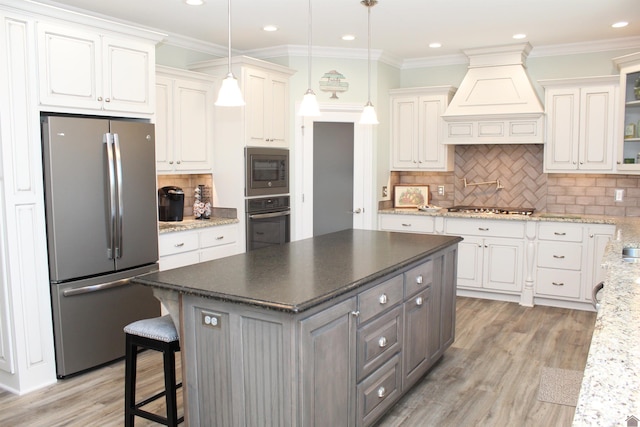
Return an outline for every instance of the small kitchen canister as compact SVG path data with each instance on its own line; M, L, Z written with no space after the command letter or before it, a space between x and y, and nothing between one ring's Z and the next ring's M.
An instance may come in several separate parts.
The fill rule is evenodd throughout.
M636 136L636 124L634 123L630 123L625 126L624 139L628 139L637 137Z

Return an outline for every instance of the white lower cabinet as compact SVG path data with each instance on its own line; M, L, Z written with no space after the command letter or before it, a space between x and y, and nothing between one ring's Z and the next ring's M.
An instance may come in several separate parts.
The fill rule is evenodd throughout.
M238 253L237 237L238 233L238 224L230 224L200 229L166 233L159 235L159 251L160 257L159 264L160 270L166 270L233 255Z
M395 214L391 215L379 215L379 226L380 230L387 231L410 232L415 233L435 233L435 217L430 216L410 215L398 215Z

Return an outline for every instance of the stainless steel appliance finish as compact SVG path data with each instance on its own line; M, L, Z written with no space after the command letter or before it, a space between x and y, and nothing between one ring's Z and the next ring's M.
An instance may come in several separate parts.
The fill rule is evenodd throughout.
M245 150L246 173L245 188L245 196L249 197L254 196L261 196L283 194L289 194L289 150L285 149L254 147L247 147Z
M246 199L246 211L247 219L246 224L247 246L247 250L253 250L274 245L279 245L290 241L290 200L289 196L275 196L277 197Z
M160 307L151 290L127 283L128 278L157 269L158 252L154 140L154 126L147 123L96 118L42 115L43 157L48 248L56 354L57 374L60 378L103 364L124 356L125 342L122 327L133 320L160 315Z
M481 213L503 215L523 215L527 216L531 215L535 212L535 208L522 208L488 207L462 206L454 206L446 209L449 212L474 213Z

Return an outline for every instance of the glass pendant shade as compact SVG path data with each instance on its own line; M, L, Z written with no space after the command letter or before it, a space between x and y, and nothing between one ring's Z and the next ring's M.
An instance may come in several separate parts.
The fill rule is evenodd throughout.
M218 94L218 97L215 103L216 106L224 106L229 107L244 106L245 104L237 80L233 74L229 73L223 81Z
M369 101L365 106L362 112L360 119L359 124L368 125L374 125L379 124L375 110L373 105Z
M317 117L321 115L318 102L315 94L312 89L308 89L303 98L299 111L299 115L302 116Z

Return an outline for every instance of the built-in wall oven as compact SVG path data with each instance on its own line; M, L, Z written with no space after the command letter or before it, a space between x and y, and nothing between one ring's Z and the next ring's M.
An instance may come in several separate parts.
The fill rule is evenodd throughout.
M272 197L246 199L246 213L247 219L246 223L247 251L253 250L274 245L279 245L290 241L290 200L289 196L276 196Z
M245 152L246 168L245 195L246 197L289 194L289 149L257 147L246 147Z

